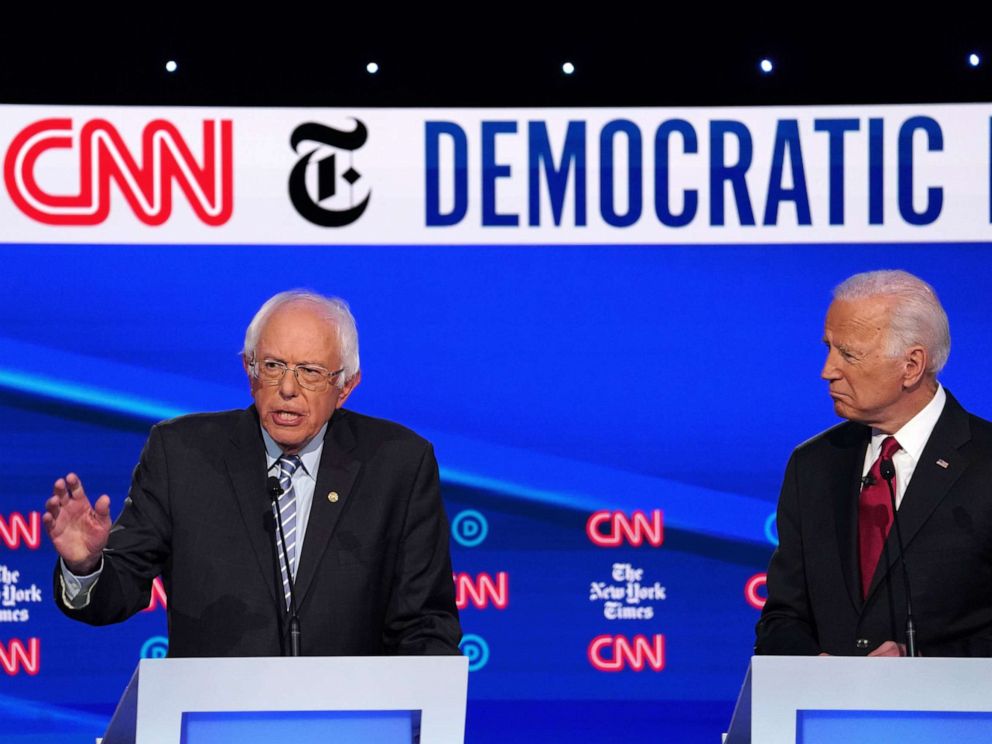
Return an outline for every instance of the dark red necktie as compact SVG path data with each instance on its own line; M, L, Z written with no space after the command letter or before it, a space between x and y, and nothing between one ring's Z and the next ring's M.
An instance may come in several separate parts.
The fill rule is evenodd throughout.
M901 447L894 437L890 436L883 440L880 455L872 465L865 485L861 491L859 503L859 551L863 599L866 598L893 519L892 508L888 485L881 476L880 467L881 460L890 460ZM897 485L893 477L893 489Z

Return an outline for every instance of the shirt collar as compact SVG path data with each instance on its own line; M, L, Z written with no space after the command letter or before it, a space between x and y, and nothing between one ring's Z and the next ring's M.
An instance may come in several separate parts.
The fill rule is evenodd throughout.
M326 423L299 453L304 471L307 476L315 480L320 459L325 435L328 424ZM271 470L279 458L283 456L283 451L264 428L260 426L266 452L267 469Z
M902 450L912 457L914 462L918 462L925 446L945 406L946 394L942 386L938 383L937 391L929 403L893 435L900 445ZM871 444L872 452L872 460L876 459L881 450L882 441L889 435L873 428Z

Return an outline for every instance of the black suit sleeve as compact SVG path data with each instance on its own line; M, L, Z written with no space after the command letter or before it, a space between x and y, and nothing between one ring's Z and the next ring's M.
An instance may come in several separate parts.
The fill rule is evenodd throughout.
M103 625L124 621L149 605L152 580L164 571L171 549L171 522L167 492L167 461L159 428L154 426L133 474L130 490L121 512L112 527L108 542L103 552L103 569L90 594L90 601L83 609L73 609L63 604L60 583L60 566L56 565L54 596L60 609L68 616L93 625Z
M779 544L772 557L767 574L767 600L756 628L755 653L773 655L814 655L821 651L811 610L806 579L801 522L800 503L797 484L797 456L794 452L787 467L778 505L777 519Z
M398 654L411 655L421 654L442 655L460 654L458 647L461 635L455 598L449 549L449 530L441 498L437 463L431 446L427 443L412 485L403 525L402 536L395 563L391 594L388 603L383 634L384 646Z

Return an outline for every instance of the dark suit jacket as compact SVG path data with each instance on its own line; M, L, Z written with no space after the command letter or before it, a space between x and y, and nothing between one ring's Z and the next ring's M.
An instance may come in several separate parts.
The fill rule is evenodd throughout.
M93 625L123 621L148 605L152 579L161 573L168 598L170 656L244 656L281 655L286 647L286 620L275 547L271 502L266 492L266 463L257 414L254 409L186 416L154 426L134 473L130 493L104 552L104 567L87 607L77 612L62 605L59 587L54 593L66 614ZM336 411L326 432L296 584L304 655L457 654L460 636L448 547L448 529L440 495L437 464L430 444L402 426L342 410Z
M786 471L778 509L779 546L772 558L767 575L767 601L757 627L756 654L866 654L886 640L905 642L906 598L895 527L890 534L866 599L862 601L858 555L858 495L870 428L847 421L800 445L793 453ZM946 405L923 451L898 512L905 546L919 652L927 656L992 656L992 423L966 413L948 392Z

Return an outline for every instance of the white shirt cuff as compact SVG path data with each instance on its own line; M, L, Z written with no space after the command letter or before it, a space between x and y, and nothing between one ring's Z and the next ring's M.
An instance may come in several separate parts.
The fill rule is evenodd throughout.
M102 557L97 570L87 576L77 576L69 571L62 559L60 558L62 595L63 602L69 608L78 610L84 608L89 604L90 592L102 573L103 561Z

